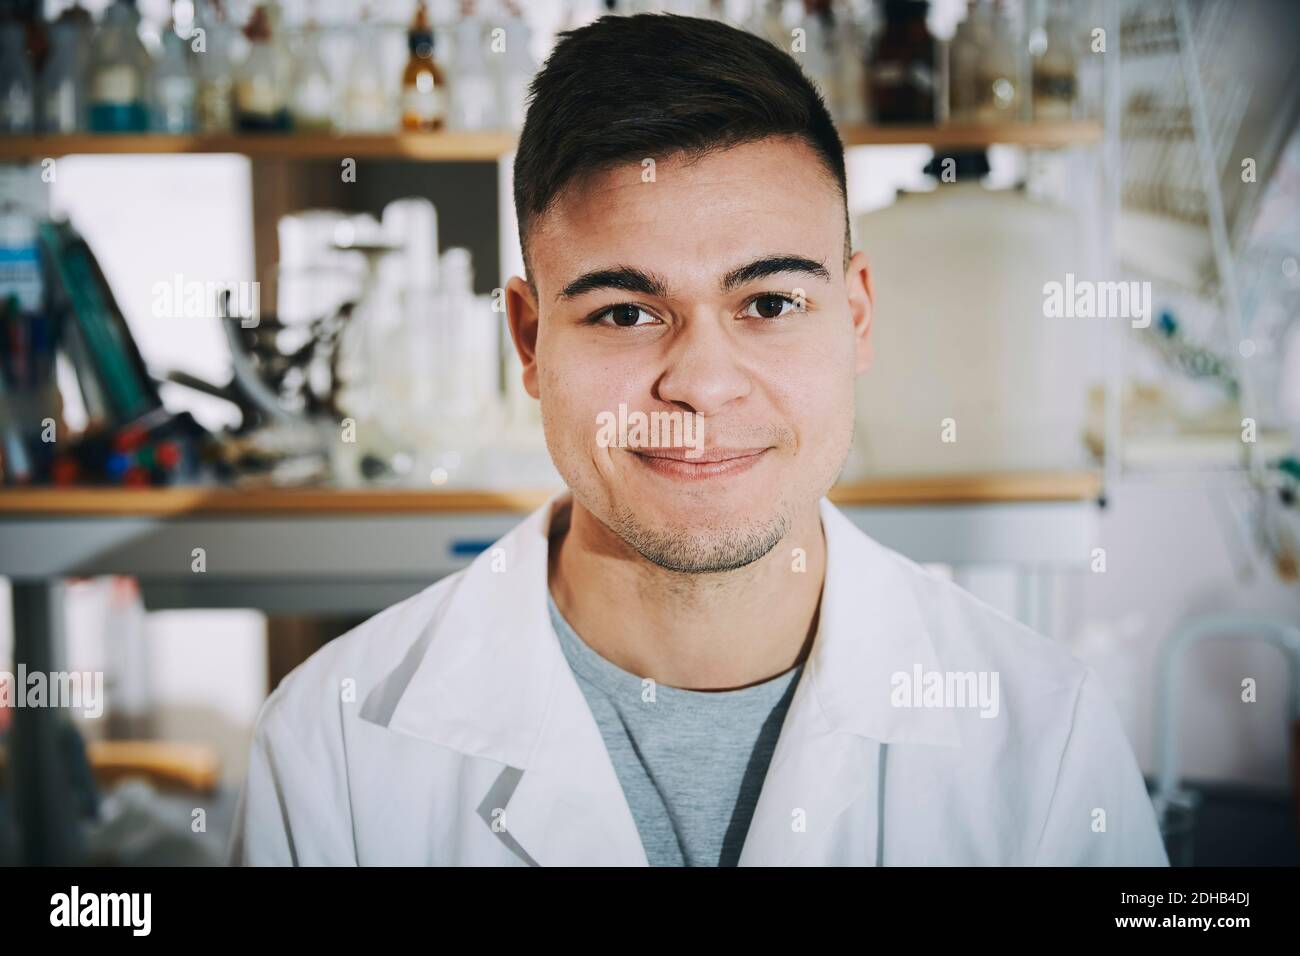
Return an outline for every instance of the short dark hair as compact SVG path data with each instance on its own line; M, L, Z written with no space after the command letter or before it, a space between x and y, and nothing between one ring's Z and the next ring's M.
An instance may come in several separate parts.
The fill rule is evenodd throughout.
M641 14L630 16L604 16L583 27L562 33L547 62L531 83L529 104L513 167L513 191L526 276L533 283L528 263L528 230L569 185L621 163L671 155L698 156L776 135L796 136L813 148L845 199L845 267L850 256L844 147L823 99L792 56L763 38L717 21L670 14Z

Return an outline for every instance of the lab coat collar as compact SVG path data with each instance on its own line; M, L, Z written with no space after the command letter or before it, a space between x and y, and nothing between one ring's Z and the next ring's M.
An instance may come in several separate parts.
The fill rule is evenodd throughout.
M821 499L820 510L827 543L827 562L818 635L809 658L811 683L829 730L851 733L883 742L956 746L960 742L952 709L894 706L894 675L905 674L911 683L918 669L925 675L939 670L938 658L920 606L907 559L872 540L826 499Z
M634 820L599 731L553 632L547 607L548 537L553 509L568 493L559 493L481 555L460 575L431 627L436 631L403 692L388 722L389 728L506 765L477 808L477 813L506 846L528 863L549 866L592 864L643 866L648 863Z
M567 490L557 494L466 568L431 626L437 629L389 716L388 728L524 771L504 808L482 808L483 815L502 809L506 828L531 861L549 865L603 860L611 864L644 865L646 860L631 814L598 729L552 630L547 607L548 535L554 508L568 502ZM891 676L938 669L934 649L902 559L863 534L825 498L819 506L827 544L827 563L818 633L778 741L740 863L781 862L789 858L790 807L826 800L815 819L824 822L866 781L874 782L880 743L957 745L956 721L948 709L891 706Z

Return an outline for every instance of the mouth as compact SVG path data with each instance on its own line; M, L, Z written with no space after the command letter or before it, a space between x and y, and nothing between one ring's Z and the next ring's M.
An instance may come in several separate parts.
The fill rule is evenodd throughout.
M744 473L757 465L771 449L767 448L714 448L706 450L701 454L695 454L693 449L672 448L631 451L635 460L658 475L681 481L695 481L730 477Z

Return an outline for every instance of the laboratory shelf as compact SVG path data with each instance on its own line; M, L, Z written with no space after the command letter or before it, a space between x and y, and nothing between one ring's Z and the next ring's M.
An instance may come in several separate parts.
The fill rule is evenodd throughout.
M507 131L402 133L372 135L273 133L220 135L129 134L89 134L0 136L0 161L30 161L76 154L125 155L215 153L239 154L259 159L299 160L353 158L404 160L421 162L496 161L515 148L515 134ZM843 127L841 134L845 145L928 145L938 148L977 148L1000 144L1037 148L1062 148L1095 144L1101 140L1102 124L1092 121L1061 121L1057 122L1017 122L994 124L962 123L881 126L857 125Z
M4 518L71 515L131 515L160 517L190 515L426 514L478 512L525 513L543 504L556 489L448 490L396 488L285 488L246 490L202 486L134 489L86 487L52 488L10 488L0 491L0 513ZM839 506L929 505L1096 500L1101 494L1101 472L1082 471L1003 472L889 476L835 486L828 497Z
M266 490L69 488L0 490L0 574L11 581L16 619L32 615L30 637L44 639L50 633L42 622L63 580L101 575L131 575L138 580L149 609L221 607L257 608L270 613L373 614L460 570L518 525L523 516L547 500L553 489L474 491L463 490L287 489ZM834 488L829 496L851 522L879 543L919 562L1001 570L1028 614L1042 572L1084 569L1099 534L1101 474L1092 470L882 477Z
M354 158L393 159L428 162L495 161L515 147L515 135L505 131L479 132L394 133L376 135L277 133L218 135L152 134L89 134L0 136L0 160L37 160L77 154L116 155L233 153L259 159L301 160Z
M1006 145L1050 149L1094 145L1102 140L1103 129L1101 122L1086 120L1070 120L1050 122L1011 122L994 124L957 122L936 125L928 124L915 125L909 124L884 126L870 125L846 126L840 130L844 145L927 145L937 148L980 148L996 145Z

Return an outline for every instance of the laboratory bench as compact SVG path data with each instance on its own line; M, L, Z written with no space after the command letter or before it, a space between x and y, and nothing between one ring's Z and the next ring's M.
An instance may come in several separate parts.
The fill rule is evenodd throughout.
M370 134L297 132L277 134L127 133L13 134L0 137L0 161L34 161L70 155L226 153L258 158L299 160L349 157L424 162L497 161L515 150L517 136L508 130L470 131L449 130L436 132L398 132ZM851 124L840 127L841 137L846 146L928 145L935 148L985 148L992 145L1010 145L1044 149L1084 147L1102 142L1103 124L1095 120L917 123L881 125Z
M394 489L271 489L247 491L199 487L8 489L0 491L0 573L20 589L43 588L63 578L118 574L137 576L149 608L250 607L269 611L372 612L405 597L463 566L551 496L553 489L479 491ZM885 477L835 487L829 496L866 533L917 561L964 566L1084 567L1093 543L1101 474L1091 471ZM194 548L203 548L205 571L194 572Z
M146 609L253 608L272 613L370 614L403 599L463 567L553 494L555 489L505 490L328 489L318 488L239 490L206 487L88 488L12 488L0 490L0 575L11 580L15 671L21 662L29 672L62 670L64 579L104 575L131 575L138 580ZM980 589L961 575L970 567L1003 574L1017 597L1010 611L1033 627L1048 619L1051 588L1043 586L1055 572L1086 569L1096 540L1102 489L1101 472L1081 471L885 477L835 487L829 497L853 522L878 541L918 561L952 566L955 579L978 594ZM51 709L27 708L16 715L11 753L27 860L59 860L64 821L58 793L57 716ZM195 571L195 548L203 548L204 572Z

